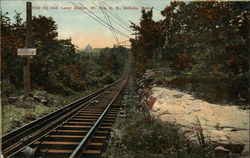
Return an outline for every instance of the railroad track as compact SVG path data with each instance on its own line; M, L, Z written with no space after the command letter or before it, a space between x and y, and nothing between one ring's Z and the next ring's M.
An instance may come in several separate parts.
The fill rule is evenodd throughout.
M46 157L57 158L61 157L65 158L68 157L72 158L85 157L100 157L105 147L105 142L108 138L111 129L118 111L121 108L119 103L122 97L121 93L126 84L128 75L124 75L120 80L102 89L79 100L60 109L41 118L7 134L2 137L2 152L4 157Z

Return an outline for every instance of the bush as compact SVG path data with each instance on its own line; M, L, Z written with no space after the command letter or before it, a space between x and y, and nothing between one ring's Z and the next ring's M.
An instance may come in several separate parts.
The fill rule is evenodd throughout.
M132 158L136 157L141 158L230 158L230 155L216 155L210 145L193 147L185 140L183 135L178 132L179 128L175 125L165 125L163 126L159 124L151 117L147 111L140 110L138 109L139 105L132 101L133 105L138 107L129 107L126 112L127 116L125 120L122 118L118 118L116 122L111 147L108 151L108 157L115 158Z
M107 73L102 77L101 82L104 84L110 84L114 82L115 81L112 76L111 73Z
M229 85L230 87L229 92L230 90L229 97L235 100L233 101L237 104L243 105L245 104L249 104L250 97L249 96L249 78L249 74L247 71L246 73L242 73L234 76L235 77L230 78L230 82Z
M1 92L2 96L6 96L7 97L11 96L11 93L12 95L15 91L16 90L14 85L10 83L11 82L7 79L3 79L1 82Z
M63 85L59 82L57 81L52 77L48 77L48 84L46 85L44 89L49 92L51 93L62 94L67 96L73 94L73 90Z
M127 132L124 135L123 139L124 145L125 145L129 148L128 149L134 152L141 151L148 152L156 154L163 154L176 153L176 154L183 148L185 143L183 138L181 137L183 136L178 135L178 130L176 127L172 126L168 126L164 127L158 124L152 119L151 118L149 114L142 113L137 113L136 115L132 115L130 119L128 120L133 121L128 123L128 126L125 127Z

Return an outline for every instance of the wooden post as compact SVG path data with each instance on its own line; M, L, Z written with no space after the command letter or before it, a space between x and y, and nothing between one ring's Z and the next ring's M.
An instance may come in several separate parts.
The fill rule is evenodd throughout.
M32 3L30 2L26 2L26 30L27 28L26 37L26 43L25 47L27 48L31 48L31 42L32 34L31 29L32 23L31 25L32 19ZM25 96L27 96L29 95L31 91L30 76L30 56L27 56L25 60L26 60L26 61L23 67L23 74L24 86Z

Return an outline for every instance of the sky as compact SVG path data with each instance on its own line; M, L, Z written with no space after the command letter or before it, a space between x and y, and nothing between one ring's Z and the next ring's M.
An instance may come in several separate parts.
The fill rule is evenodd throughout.
M41 15L51 17L54 19L58 27L58 39L72 39L72 43L76 45L80 49L84 49L87 44L89 44L94 48L114 47L112 46L117 43L117 41L110 30L104 26L100 24L90 17L80 9L75 9L75 7L85 7L91 10L92 14L85 9L83 10L87 12L91 15L94 16L92 13L96 14L97 16L105 22L108 22L104 15L102 11L99 7L105 5L112 8L105 11L107 13L114 28L118 30L124 34L122 35L116 33L119 42L129 40L129 38L133 38L132 32L128 32L129 27L124 27L113 15L117 15L129 25L131 20L133 23L138 24L141 17L141 7L149 8L153 7L153 17L156 21L163 18L160 13L170 2L169 0L80 0L59 0L55 1L43 0L44 1L31 0L33 9L32 10L32 15L35 16ZM26 9L26 0L1 0L1 9L3 14L8 12L9 17L13 18L15 14L15 11L22 13L22 17L25 21Z

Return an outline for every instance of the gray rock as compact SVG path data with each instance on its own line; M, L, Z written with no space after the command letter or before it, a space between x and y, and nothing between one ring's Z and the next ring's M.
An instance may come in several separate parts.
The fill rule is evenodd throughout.
M227 141L229 139L225 136L222 136L218 139L222 141Z
M46 104L48 101L44 98L43 97L40 101L41 103Z
M226 154L230 153L230 150L226 149L222 146L218 146L213 150L217 153L222 153Z
M34 101L40 102L40 100L38 96L33 96Z
M22 95L17 98L20 100L24 100L24 95Z
M176 94L172 96L176 98L180 98L184 95L182 94Z
M12 104L18 102L20 100L16 97L9 97L8 99L8 103Z
M17 120L13 120L13 123L17 126L21 126L21 121Z
M142 129L141 131L141 135L145 136L149 136L154 132L152 130L148 131L146 129Z

